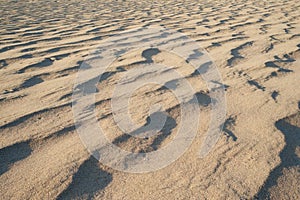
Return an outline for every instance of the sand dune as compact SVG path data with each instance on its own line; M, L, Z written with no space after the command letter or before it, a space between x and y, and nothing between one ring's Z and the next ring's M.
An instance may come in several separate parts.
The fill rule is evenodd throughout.
M261 1L255 0L209 1L135 1L131 0L115 1L59 0L55 1L45 0L7 1L1 0L0 33L0 189L1 199L270 199L300 199L299 179L300 157L299 147L300 111L300 67L300 3L295 0ZM118 35L123 31L149 26L159 26L185 34L207 51L221 74L226 91L227 113L222 134L211 152L205 158L198 158L199 148L203 142L208 128L210 112L213 102L207 87L200 74L195 72L188 62L166 52L152 48L138 49L114 62L98 82L95 107L99 124L106 130L107 136L113 143L124 149L134 152L151 152L166 146L176 135L181 118L179 103L171 92L162 86L152 85L141 88L134 93L129 109L133 112L132 117L141 128L134 131L137 136L146 130L150 105L161 102L167 112L167 123L158 135L146 139L133 137L121 131L116 124L110 107L113 86L124 73L142 63L159 63L172 66L183 74L184 78L196 87L196 95L201 113L198 132L191 146L180 158L170 165L157 171L141 174L134 174L118 171L102 164L89 154L76 131L72 109L72 95L74 82L79 69L86 60L92 58L97 59L93 52L105 40ZM178 85L179 78L165 84L170 87Z

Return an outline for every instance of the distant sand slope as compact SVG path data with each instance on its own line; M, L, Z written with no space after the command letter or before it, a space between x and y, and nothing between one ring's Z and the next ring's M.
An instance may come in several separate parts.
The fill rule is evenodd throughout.
M128 0L112 1L62 0L56 1L48 0L0 1L1 14L0 20L0 199L257 199L300 199L299 178L299 151L300 67L300 2L295 0L280 0L266 1L262 0L200 1L191 0L139 1ZM71 103L73 84L78 70L83 62L102 41L125 30L149 25L158 25L184 33L208 51L222 75L226 89L227 107L227 119L225 123L223 134L211 153L203 159L198 158L198 152L208 126L211 101L206 87L200 75L192 71L188 63L166 52L157 50L148 57L144 55L150 49L140 49L114 62L98 85L99 92L96 97L96 107L99 124L107 130L107 137L115 144L127 150L135 152L147 152L155 150L169 143L176 133L180 117L178 103L171 92L160 86L151 86L140 89L133 95L131 109L135 111L134 120L143 127L147 122L150 103L160 102L167 107L168 122L166 127L155 137L147 139L136 139L120 131L114 122L111 108L111 87L125 71L135 67L136 63L150 61L173 66L184 73L186 79L195 85L197 89L196 95L200 103L201 117L198 133L190 149L179 159L168 167L155 172L144 174L128 174L111 169L99 163L88 154L75 129Z

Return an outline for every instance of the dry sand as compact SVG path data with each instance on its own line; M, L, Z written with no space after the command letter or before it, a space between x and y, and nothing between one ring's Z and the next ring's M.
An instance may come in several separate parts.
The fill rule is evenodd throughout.
M0 35L0 199L262 199L300 199L300 138L300 78L300 2L295 0L279 0L191 1L135 1L131 0L117 1L58 0L60 1L42 0L7 1L1 0ZM143 174L132 174L118 171L105 166L89 155L76 132L71 104L73 82L81 63L102 41L124 30L151 25L159 25L182 32L194 40L207 50L220 71L226 87L227 109L227 119L221 137L211 153L201 160L197 155L206 130L210 108L207 89L199 75L190 76L191 72L187 63L165 52L160 52L152 56L153 61L175 66L184 73L186 78L198 88L202 116L198 133L191 147L184 155L167 167L157 171ZM125 149L135 152L149 152L167 144L176 132L176 124L180 118L176 100L168 90L158 90L157 86L146 87L136 92L133 97L133 104L139 108L133 116L137 123L144 124L147 118L149 103L162 102L169 110L171 128L160 136L145 140L128 137L121 132L114 123L110 108L109 88L122 72L115 70L121 67L125 70L134 67L134 63L147 60L142 54L145 49L134 52L113 65L109 70L113 73L97 85L105 91L98 95L96 107L100 125L106 128L108 137L116 144Z

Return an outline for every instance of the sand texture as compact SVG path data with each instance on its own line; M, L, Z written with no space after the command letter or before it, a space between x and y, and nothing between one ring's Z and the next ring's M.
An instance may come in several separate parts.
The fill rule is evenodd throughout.
M0 199L183 199L300 199L300 13L300 0L219 0L185 0L138 1L130 0L107 1L97 0L30 0L16 1L0 0L1 13L0 18ZM136 174L119 171L102 164L89 154L76 131L72 109L72 95L75 78L81 65L102 42L123 31L146 26L159 26L182 33L195 41L208 52L220 72L226 92L227 112L222 133L217 143L206 157L199 158L199 148L203 142L208 126L212 101L207 86L199 74L195 73L186 61L168 52L146 48L133 51L115 61L108 69L104 77L98 81L95 108L99 123L112 143L126 150L134 152L150 152L164 147L175 137L180 121L180 106L173 94L166 88L155 84L142 87L134 92L129 107L134 121L142 127L147 123L150 105L160 103L168 112L166 124L159 134L146 139L133 137L121 131L115 123L111 108L112 88L124 73L143 63L159 63L172 66L177 70L197 89L196 93L201 113L197 134L190 148L178 159L167 167L153 172ZM140 134L144 129L137 129L135 133Z

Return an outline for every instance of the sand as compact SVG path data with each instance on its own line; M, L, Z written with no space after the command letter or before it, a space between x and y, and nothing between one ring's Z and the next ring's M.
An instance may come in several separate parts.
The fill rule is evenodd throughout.
M135 1L131 0L117 1L58 0L60 1L41 0L7 1L1 0L0 33L0 193L1 199L300 199L300 92L299 88L300 82L300 1L273 0L197 1ZM180 118L179 104L171 92L156 85L141 88L135 92L129 107L137 124L143 126L147 120L150 104L160 102L168 111L168 128L161 131L160 135L145 139L137 139L124 134L115 124L111 109L111 88L124 72L134 68L137 63L148 61L172 66L178 70L196 87L201 113L197 134L190 147L179 159L162 169L152 172L136 174L116 170L101 163L88 153L76 130L72 108L72 92L77 73L81 65L102 42L126 30L148 26L159 26L185 34L206 50L220 72L226 92L226 119L223 131L217 143L206 157L199 158L199 148L203 143L208 126L212 103L209 99L210 93L200 75L195 75L187 62L164 51L152 52L151 58L144 55L148 48L134 51L114 62L108 70L108 76L97 84L96 109L99 123L106 131L107 137L115 144L124 149L134 152L152 152L167 145L175 137Z

